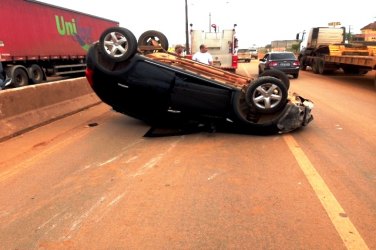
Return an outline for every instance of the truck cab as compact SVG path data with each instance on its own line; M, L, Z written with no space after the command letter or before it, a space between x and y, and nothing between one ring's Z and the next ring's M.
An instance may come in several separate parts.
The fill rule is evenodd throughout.
M328 27L315 27L309 32L307 42L307 47L301 51L298 58L300 62L300 68L305 71L308 66L312 69L313 73L320 74L324 74L331 73L339 69L342 69L344 73L349 74L360 75L365 74L369 71L374 69L376 60L371 47L360 43L346 43L346 32L345 27L338 28Z

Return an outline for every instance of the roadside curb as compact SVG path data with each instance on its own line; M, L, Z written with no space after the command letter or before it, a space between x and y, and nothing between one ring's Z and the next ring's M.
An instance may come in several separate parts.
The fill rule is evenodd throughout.
M94 94L85 77L78 78L27 86L19 88L9 89L5 91L0 91L0 142L12 137L23 133L35 128L78 112L100 103L100 99Z

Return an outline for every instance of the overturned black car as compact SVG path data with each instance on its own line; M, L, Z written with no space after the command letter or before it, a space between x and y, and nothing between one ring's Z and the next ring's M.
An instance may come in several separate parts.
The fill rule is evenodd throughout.
M252 132L282 133L291 131L306 125L312 120L311 110L313 106L312 102L300 96L288 93L289 79L281 72L270 70L269 74L253 79L229 72L181 57L167 51L169 42L162 32L150 30L143 33L138 40L129 29L118 27L112 27L103 32L99 40L88 51L86 76L94 91L103 102L109 105L115 110L126 115L142 120L153 126L157 126L161 124L175 126L177 121L180 125L189 124L210 124L210 128L221 127L231 128L235 131L254 133Z

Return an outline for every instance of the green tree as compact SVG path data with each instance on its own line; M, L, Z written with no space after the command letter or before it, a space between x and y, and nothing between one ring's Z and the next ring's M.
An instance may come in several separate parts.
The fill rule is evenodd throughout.
M301 42L293 44L292 43L291 49L292 47L293 52L298 53L300 50L300 46Z

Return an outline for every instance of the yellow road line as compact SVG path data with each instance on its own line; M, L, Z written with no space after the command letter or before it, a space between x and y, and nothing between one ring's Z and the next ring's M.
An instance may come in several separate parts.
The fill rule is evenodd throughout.
M316 170L313 165L295 140L291 135L286 134L283 137L290 150L294 156L303 172L323 206L341 238L348 250L349 249L355 249L359 250L364 249L369 249L362 237L357 230L348 217L347 217L345 212L322 178Z
M238 67L241 68L242 72L244 72L248 78L249 76L250 78L250 73L249 73L247 69L246 71L246 66L243 64L238 64Z

